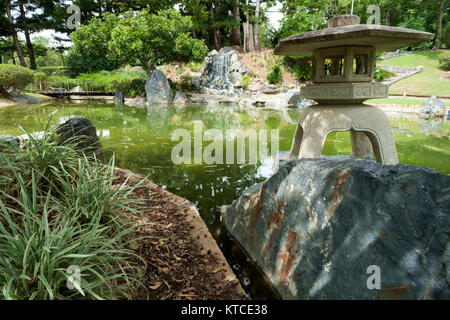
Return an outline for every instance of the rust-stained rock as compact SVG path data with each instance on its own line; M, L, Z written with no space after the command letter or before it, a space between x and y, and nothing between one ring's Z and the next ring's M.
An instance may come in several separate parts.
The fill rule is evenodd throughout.
M263 272L265 277L284 299L450 299L450 257L449 239L450 229L450 177L426 168L406 165L387 166L368 160L303 159L288 163L267 181L247 189L240 198L222 209L223 220L230 233ZM378 266L380 271L380 289L369 289L367 283L373 272L368 272L369 266Z

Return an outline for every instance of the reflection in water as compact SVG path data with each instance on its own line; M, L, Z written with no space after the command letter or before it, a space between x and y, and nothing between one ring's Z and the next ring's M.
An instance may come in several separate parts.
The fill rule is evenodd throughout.
M421 130L425 133L426 136L429 136L440 129L444 123L444 117L419 117L419 121Z
M47 120L51 112L56 112L52 121L56 123L65 121L70 117L78 116L90 119L96 127L107 155L116 154L116 165L143 174L170 191L188 199L195 204L210 230L247 291L252 298L272 297L270 290L263 285L261 278L237 246L228 237L219 220L220 207L238 198L245 189L270 177L276 169L277 160L273 158L262 159L255 165L174 165L171 160L171 150L178 142L171 141L171 133L180 128L188 130L193 135L194 121L202 120L204 130L219 129L225 134L228 129L253 129L257 132L261 129L279 129L279 151L289 151L300 114L299 110L289 110L281 111L225 106L221 104L211 105L194 105L182 107L152 106L145 108L133 108L95 102L87 102L83 104L63 103L59 102L44 106L18 106L0 109L0 134L22 134L19 124L30 130L38 131ZM401 113L391 118L394 135L399 155L400 162L405 163L426 166L450 175L450 125L448 121L441 123L439 128L435 127L425 135L422 131L421 124L415 115ZM329 135L324 148L324 155L351 155L351 147L348 133L337 132Z

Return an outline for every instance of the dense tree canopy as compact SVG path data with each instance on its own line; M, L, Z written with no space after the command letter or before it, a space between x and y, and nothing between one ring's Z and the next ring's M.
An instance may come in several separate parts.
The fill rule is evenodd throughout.
M193 26L191 17L183 16L178 12L172 9L158 12L158 14L151 14L148 10L144 9L136 13L128 12L120 19L111 34L111 39L108 44L108 57L118 59L124 63L137 62L143 67L150 72L160 65L173 61L202 61L207 54L208 50L203 41L192 38L189 34Z
M280 1L284 15L281 25L278 29L268 26L268 13L278 0L131 0L125 1L103 0L75 0L70 2L63 0L0 0L0 31L2 62L6 60L36 69L38 55L35 51L33 37L35 33L45 30L53 30L64 35L59 39L60 44L54 48L59 50L63 59L72 38L76 46L69 51L68 64L79 71L102 69L112 70L125 60L151 68L168 58L156 55L150 45L156 45L156 39L148 38L149 32L136 23L137 19L153 30L169 36L170 41L176 40L168 30L174 26L169 25L163 31L147 23L159 12L174 8L178 15L176 19L187 17L194 17L188 22L180 22L180 29L186 41L179 40L173 47L159 46L158 50L164 47L164 51L173 55L173 59L184 59L189 46L182 46L181 43L193 45L191 55L195 56L200 49L199 42L193 42L193 39L202 40L210 48L219 48L232 45L243 46L245 51L258 50L260 46L274 46L283 38L293 34L326 27L327 20L334 15L351 13L352 0L286 0ZM371 4L381 7L381 24L411 28L435 33L439 37L432 43L427 43L428 47L447 47L450 30L450 0L355 0L354 13L360 15L362 23L366 23L368 16L367 9ZM77 5L81 11L81 31L70 30L65 23L70 15L66 9L71 4ZM112 39L113 29L112 25L127 33L116 32L116 37ZM144 49L148 52L138 54L137 50ZM132 45L128 48L124 45L126 40ZM118 17L130 17L129 22ZM117 55L110 54L113 50Z
M450 0L356 0L354 3L354 14L361 16L361 23L366 23L370 14L366 11L370 5L376 5L380 7L381 11L381 24L408 28L437 33L441 4L443 4L443 12L442 21L448 25L450 16ZM309 31L320 28L326 27L326 23L329 18L337 14L351 14L352 0L287 0L283 2L283 11L285 14L278 36L282 38L296 33Z
M139 64L149 72L158 66L171 61L186 61L191 60L200 61L206 56L208 49L202 40L195 39L190 35L193 25L191 17L182 15L175 10L171 9L161 11L155 14L146 9L137 12L129 11L119 17L113 14L107 13L100 18L94 18L71 35L74 45L73 54L81 56L85 59L89 58L93 60L107 59L112 64Z

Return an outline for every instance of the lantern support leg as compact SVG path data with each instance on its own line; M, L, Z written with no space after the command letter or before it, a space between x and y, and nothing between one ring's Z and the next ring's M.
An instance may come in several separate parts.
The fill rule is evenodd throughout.
M304 109L301 115L294 138L290 155L291 159L300 158L320 158L327 135L332 132L341 131L350 131L353 153L352 158L369 158L373 150L377 162L390 165L394 165L398 163L398 157L390 123L384 112L374 106L366 105L328 106L315 105Z

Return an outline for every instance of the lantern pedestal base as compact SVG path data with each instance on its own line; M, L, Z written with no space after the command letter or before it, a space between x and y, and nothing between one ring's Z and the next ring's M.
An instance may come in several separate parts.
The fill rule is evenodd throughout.
M299 121L292 146L290 156L291 159L300 158L320 158L327 135L332 132L341 131L350 131L351 135L353 154L353 158L365 158L371 155L372 151L375 155L377 162L389 165L393 165L398 164L398 157L389 120L383 111L373 106L362 104L355 105L317 105L308 107L303 110Z

